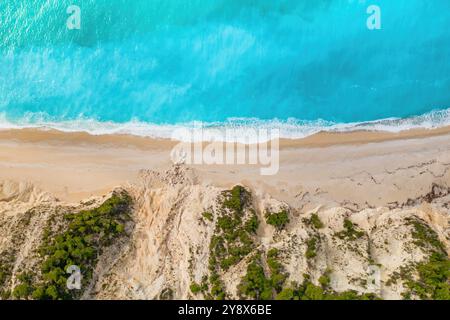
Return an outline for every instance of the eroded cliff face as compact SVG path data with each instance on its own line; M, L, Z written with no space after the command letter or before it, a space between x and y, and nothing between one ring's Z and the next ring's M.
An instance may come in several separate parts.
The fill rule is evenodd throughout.
M56 265L82 260L84 281L81 289L64 293L57 297L91 299L250 299L379 298L388 299L449 297L450 207L450 190L434 185L428 194L402 205L358 210L325 206L306 212L279 201L259 190L249 190L240 185L226 190L198 181L194 172L188 168L176 166L163 173L143 171L139 184L125 186L103 197L89 199L77 205L67 205L27 184L3 182L0 186L0 287L3 299L24 298L53 298L52 292L46 292L48 287L65 280L64 270L53 271ZM89 230L92 218L99 223L99 234L83 240L84 246L94 251L72 258L72 245L58 247L58 241L65 243ZM130 196L130 204L126 201L116 208L114 202L104 204L117 194ZM430 268L439 273L437 284L424 281ZM50 260L56 249L58 253L60 260ZM122 216L129 209L129 219ZM108 214L108 224L103 217ZM57 239L62 233L64 239Z

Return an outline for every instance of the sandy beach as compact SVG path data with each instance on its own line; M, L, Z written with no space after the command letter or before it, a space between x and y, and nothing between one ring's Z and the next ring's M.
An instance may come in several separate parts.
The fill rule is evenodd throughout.
M281 140L280 145L280 172L273 176L260 176L258 166L242 165L200 165L192 166L202 183L223 187L241 183L262 194L266 192L296 207L323 205L342 205L357 209L362 206L380 206L392 203L402 203L426 193L433 183L450 185L450 127L431 130L414 130L397 133L375 132L321 133L300 140ZM84 133L66 133L52 130L23 129L0 131L0 180L27 181L64 201L76 202L91 196L104 194L115 187L137 181L141 170L165 170L171 166L170 151L177 142L125 135L111 135L95 136Z

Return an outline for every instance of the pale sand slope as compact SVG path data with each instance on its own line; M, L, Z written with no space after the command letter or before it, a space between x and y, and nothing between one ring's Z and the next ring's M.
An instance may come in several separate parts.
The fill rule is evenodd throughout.
M280 172L273 176L260 176L260 166L214 166L210 165L194 166L201 181L220 187L227 187L240 183L247 185L257 193L268 193L294 207L306 210L319 205L334 206L338 205L354 209L370 206L381 206L396 202L401 203L427 193L433 183L450 186L450 138L449 127L436 130L420 130L404 132L397 134L359 132L340 134L320 134L301 140L281 141ZM141 169L164 170L171 165L170 152L175 142L120 135L93 136L82 133L66 133L27 129L19 130L0 131L0 180L27 181L63 200L77 202L92 195L101 195L120 185L124 185L128 182L135 182Z

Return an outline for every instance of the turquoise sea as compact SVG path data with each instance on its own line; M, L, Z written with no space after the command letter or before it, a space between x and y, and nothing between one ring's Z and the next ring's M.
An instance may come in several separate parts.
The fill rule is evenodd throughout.
M434 127L450 124L450 0L132 0L0 0L0 127L47 127L73 131L84 130L93 133L110 133L119 132L153 136L167 136L175 126L190 126L201 121L208 126L254 126L279 127L284 137L300 137L322 130L376 129L394 131L415 127ZM365 11L373 3L381 8L381 30L369 30L366 24L369 14ZM81 29L69 30L65 24L70 15L65 11L71 4L80 7Z

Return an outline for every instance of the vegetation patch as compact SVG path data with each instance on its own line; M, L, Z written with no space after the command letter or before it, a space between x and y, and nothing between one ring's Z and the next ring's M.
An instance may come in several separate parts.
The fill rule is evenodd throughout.
M429 256L427 260L416 264L408 268L400 268L400 274L394 274L389 283L396 282L400 277L407 290L402 296L406 299L418 298L424 300L450 300L450 260L445 250L444 244L440 241L436 232L422 221L415 218L407 218L407 222L412 226L412 230L411 234L415 245L423 249Z
M412 227L411 233L414 244L422 249L429 256L426 260L422 262L400 267L398 271L394 272L386 284L389 286L396 283L401 279L406 290L402 295L406 299L439 300L450 300L450 261L445 250L444 245L439 239L435 231L422 221L415 218L407 218L406 220Z
M13 297L17 299L28 299L28 297L32 294L33 290L33 286L32 281L33 279L31 274L27 273L23 273L19 275L18 275L17 279L19 283L14 289L12 293Z
M210 291L209 298L220 299L225 299L226 295L224 287L220 277L220 273L226 271L240 261L254 250L254 236L259 224L256 213L251 206L251 194L243 186L236 186L229 190L223 192L221 196L221 207L217 216L217 220L215 228L215 235L211 238L210 249L209 267L210 275L209 279L210 285Z
M345 220L344 218L344 230L337 233L335 235L339 238L343 240L347 240L351 241L356 240L364 236L365 232L359 229L357 225L357 224L352 223L347 217Z
M249 264L247 268L247 272L238 287L238 291L240 296L257 300L268 300L272 298L273 294L270 279L266 277L263 265L261 261L261 255L259 252L252 260Z
M325 227L325 226L321 220L320 219L318 215L318 214L313 213L309 219L305 218L302 221L307 225L312 227L316 229L321 229Z
M266 222L270 225L274 226L276 229L280 230L284 228L290 221L289 216L287 210L281 210L280 212L274 213L266 212Z
M398 271L394 271L389 279L386 283L386 286L390 286L397 283L400 280L404 281L409 277L411 276L414 271L415 266L411 264L409 265L405 265L400 267Z
M317 253L318 244L320 241L320 240L319 236L315 235L308 239L306 243L307 247L306 249L305 256L308 259L312 259L316 257Z
M250 234L254 234L256 233L259 226L259 221L255 212L252 208L251 211L251 215L249 219L245 222L244 229Z
M439 240L438 236L434 230L429 227L426 223L417 219L411 218L406 218L407 223L413 227L412 234L411 234L414 240L415 245L424 249L430 249L434 252L439 252L444 253L445 251L444 246L440 240Z
M355 291L351 290L343 292L336 292L329 287L330 281L328 270L319 280L321 286L317 286L311 282L309 275L304 275L304 279L303 283L299 285L294 282L291 286L284 289L277 295L276 299L279 300L380 300L376 295L367 293L363 294L359 294Z
M14 253L11 248L9 250L2 252L1 251L0 260L0 299L5 300L9 298L11 294L9 289L6 289L11 277L14 259Z
M279 250L274 248L269 250L267 254L267 264L269 268L270 274L270 282L273 289L278 293L282 290L284 284L287 278L287 274L286 274L283 266L279 261Z
M236 213L243 213L244 208L248 205L251 199L251 194L242 186L237 185L230 190L223 193L225 198L223 202L223 207L235 212Z
M193 294L204 293L208 291L208 277L206 276L204 276L201 283L199 284L195 282L192 282L190 286L190 289Z
M277 294L281 292L287 276L282 265L278 260L279 253L277 249L271 249L267 254L266 264L270 275L266 275L263 261L261 257L261 253L257 253L247 267L247 272L238 287L238 293L241 297L259 300L267 300L274 299Z
M428 261L417 264L416 268L417 274L417 278L412 277L408 277L404 283L408 290L402 295L406 299L410 299L413 297L417 297L423 300L450 300L450 261L447 255L441 253L433 252Z
M331 275L331 270L329 269L327 269L323 275L319 278L319 283L323 289L326 289L330 287L331 282L330 273Z
M210 212L203 212L202 214L203 218L211 222L213 221L213 214Z
M32 276L28 274L19 277L19 284L13 291L14 296L18 298L48 299L52 300L75 299L82 293L78 290L68 290L67 285L67 280L70 275L65 272L69 266L75 265L80 269L82 276L82 287L91 281L97 260L104 247L111 245L114 239L123 236L126 222L132 219L129 215L131 199L127 193L123 191L114 194L97 208L64 215L65 226L62 231L54 235L48 228L44 233L43 242L38 252L42 260L40 270L42 275L37 283L32 282Z

